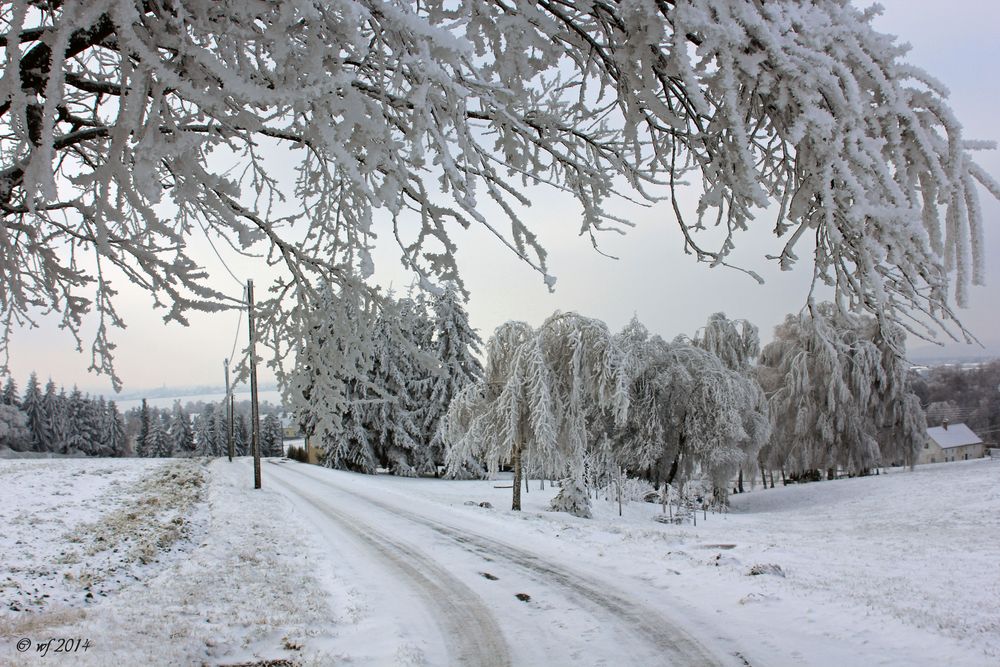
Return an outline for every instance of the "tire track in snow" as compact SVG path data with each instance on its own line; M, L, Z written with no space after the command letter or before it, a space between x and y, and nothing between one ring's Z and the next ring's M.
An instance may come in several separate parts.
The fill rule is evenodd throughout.
M418 523L455 542L465 550L488 559L502 558L543 586L557 586L585 606L617 620L625 631L654 648L663 661L654 664L703 666L720 665L719 659L689 634L651 608L635 601L620 593L588 582L586 575L561 566L553 565L536 554L495 539L463 529L459 529L437 520L385 502L375 497L336 485L331 480L291 467L282 467L344 493L351 494L393 515Z
M403 576L422 597L441 627L442 635L453 642L447 648L452 659L450 663L458 665L482 665L488 667L508 667L511 663L508 649L499 626L481 600L469 587L437 565L434 561L423 554L377 530L369 524L359 522L334 508L325 500L302 490L275 476L273 480L288 492L305 500L326 517L346 529L357 539L368 546L389 566Z

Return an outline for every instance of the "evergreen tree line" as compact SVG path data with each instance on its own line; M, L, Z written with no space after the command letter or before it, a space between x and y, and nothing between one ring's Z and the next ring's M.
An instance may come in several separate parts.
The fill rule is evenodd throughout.
M12 377L7 377L0 395L0 445L14 450L66 454L79 454L95 456L124 456L129 452L123 419L114 401L106 401L103 396L95 399L81 393L75 386L69 394L61 387L57 392L55 383L50 379L42 390L36 373L31 373L23 396L19 397L16 383Z
M228 456L229 428L225 401L203 404L192 419L190 405L186 410L177 400L171 409L161 409L149 406L144 398L141 405L126 412L126 420L132 437L134 456L146 457L197 456ZM274 412L268 412L260 422L261 456L283 456L283 433L278 415ZM232 438L236 457L250 455L252 435L246 401L236 405L233 417Z
M23 396L19 395L16 383L12 377L7 378L0 393L0 448L5 446L15 451L115 457L124 456L162 457L179 456L223 456L228 454L225 403L209 404L188 404L187 410L177 400L171 409L150 408L144 398L141 405L120 413L115 402L82 394L76 386L69 394L49 379L43 391L36 374L32 372ZM283 456L283 430L275 408L264 404L260 435L262 456ZM250 455L249 402L236 403L233 428L234 451L237 456ZM199 410L192 420L192 408Z
M437 294L396 298L392 293L374 301L349 291L346 296L327 290L323 308L311 313L307 328L310 334L297 349L295 370L286 377L288 395L305 433L321 448L323 465L372 474L380 467L399 475L436 474L445 461L445 444L438 427L454 396L483 373L478 356L481 340L470 324L457 287L450 285Z

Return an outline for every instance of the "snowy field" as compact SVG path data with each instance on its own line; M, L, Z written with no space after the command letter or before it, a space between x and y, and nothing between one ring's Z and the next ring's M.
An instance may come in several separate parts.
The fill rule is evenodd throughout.
M498 664L625 664L656 648L654 637L648 647L631 647L631 626L650 618L665 619L664 635L681 643L692 637L721 665L1000 665L1000 462L987 460L924 466L914 471L757 491L734 497L730 514L699 516L698 526L657 524L660 506L628 503L621 519L613 502L595 501L592 521L542 511L555 490L533 481L521 513L509 513L509 481L468 482L359 476L288 462L264 462L264 491L252 490L249 462L63 459L0 461L0 664L48 664L55 656L38 654L36 644L54 637L89 639L89 649L56 659L79 664L271 664L473 664L455 657L486 650ZM446 606L477 609L465 616L449 615ZM23 638L34 642L27 653L15 649Z

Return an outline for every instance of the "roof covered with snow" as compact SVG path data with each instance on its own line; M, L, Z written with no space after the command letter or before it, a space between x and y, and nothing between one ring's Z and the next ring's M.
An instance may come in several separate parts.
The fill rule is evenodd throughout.
M927 429L928 436L939 446L944 449L977 444L982 444L983 442L970 428L963 423L948 424L947 428L941 427L931 427Z

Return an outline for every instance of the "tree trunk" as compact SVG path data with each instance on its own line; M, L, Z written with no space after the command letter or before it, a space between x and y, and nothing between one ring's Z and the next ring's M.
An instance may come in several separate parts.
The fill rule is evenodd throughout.
M783 486L787 486L788 483L786 478L785 473L783 466L781 468L781 477L783 485Z
M738 484L737 488L739 493L744 493L743 476L743 471L741 467L738 476Z
M512 466L514 471L513 490L512 511L521 511L521 482L522 476L521 453L521 443L516 441L512 456Z
M762 467L761 471L763 484L763 488L766 489L767 487L767 476L766 472ZM772 481L773 479L773 471L772 473Z
M775 486L773 470L771 470L770 473L770 487L772 490Z
M666 480L666 484L672 484L673 480L677 473L679 464L680 452L679 450L672 464L670 469Z

